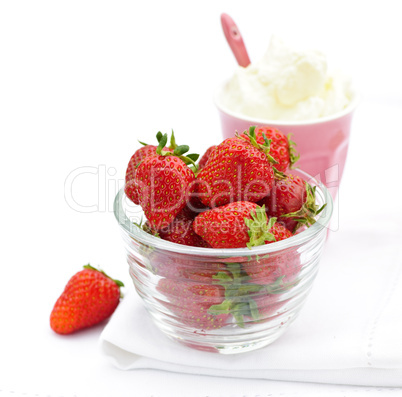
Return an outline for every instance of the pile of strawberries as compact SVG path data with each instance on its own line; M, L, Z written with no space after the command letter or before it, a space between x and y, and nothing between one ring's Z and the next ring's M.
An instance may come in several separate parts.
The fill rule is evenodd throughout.
M125 193L130 200L141 206L147 218L146 223L138 226L155 236L173 243L206 248L243 248L269 244L291 237L301 226L307 227L316 222L314 218L323 208L318 209L315 202L315 190L308 183L289 171L298 158L292 141L276 129L251 127L248 131L225 140L217 146L211 146L196 164L198 154L186 154L189 146L176 144L173 132L169 144L167 135L157 134L158 146L144 144L131 157L126 173ZM200 257L150 249L147 255L153 272L159 276L156 290L162 296L155 298L168 308L177 322L197 330L214 330L233 323L242 328L267 321L275 316L286 301L283 294L295 286L302 266L299 254L295 248L260 256L254 255L233 257L227 256ZM87 265L72 277L55 304L50 317L50 327L59 334L69 334L97 324L110 317L119 303L121 282L110 278L102 271Z
M167 148L167 135L157 134L159 146L145 145L136 151L131 158L126 171L125 193L130 200L141 206L147 219L145 226L147 231L164 239L175 243L199 247L226 248L236 248L256 246L288 238L302 225L310 225L315 222L314 218L318 213L315 201L314 189L300 177L289 173L289 169L293 166L298 157L295 152L294 143L278 130L266 127L251 127L247 132L225 140L220 144L209 148L196 166L197 154L184 155L189 149L186 145L178 146L172 132L172 138Z
M315 189L304 180L290 171L298 158L294 143L279 130L266 127L250 127L248 130L209 148L196 165L198 154L186 154L190 149L185 145L177 145L173 132L169 144L167 134L157 133L158 146L145 144L133 154L127 167L125 189L126 196L134 203L141 206L147 219L144 225L137 225L157 237L174 243L197 247L226 249L258 246L286 239L292 236L302 227L308 227L315 222L315 216L323 209L316 206ZM194 328L206 330L219 328L229 323L232 317L239 326L265 320L283 304L278 296L295 285L301 265L297 252L289 252L278 255L273 254L262 257L250 256L248 260L243 257L203 262L157 255L150 258L153 269L161 278L157 288L167 299L164 303L176 316L180 322Z

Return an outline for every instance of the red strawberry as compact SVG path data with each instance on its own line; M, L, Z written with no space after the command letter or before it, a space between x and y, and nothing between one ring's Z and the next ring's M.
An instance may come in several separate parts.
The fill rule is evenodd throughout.
M196 179L195 178L194 185L194 190L190 195L189 199L185 208L195 217L198 214L205 211L206 210L210 208L206 206L205 206L200 199L200 194L197 190L197 186L200 182Z
M233 248L250 247L267 243L292 236L286 229L275 223L275 218L271 218L268 222L264 207L260 207L254 203L248 202L235 202L203 212L196 217L193 223L193 227L194 231L210 244L214 248Z
M159 231L159 235L162 239L179 244L191 246L200 247L210 248L210 245L194 232L192 226L194 218L189 211L186 206L177 216L172 223L165 228Z
M176 262L174 271L168 274L169 279L161 279L157 288L167 299L158 299L172 311L179 322L192 327L205 330L222 327L229 324L231 315L239 327L244 327L248 324L266 321L268 317L272 318L275 313L285 302L279 298L279 294L284 292L289 288L283 286L282 279L268 285L262 285L255 283L250 283L250 276L244 272L239 263L208 263L202 271L195 260L194 263L180 264Z
M50 326L56 333L63 334L70 334L84 328L90 327L110 317L119 303L120 297L120 287L124 285L120 281L109 278L105 273L98 270L89 265L85 265L83 270L77 273L70 279L61 295L56 302L50 316Z
M205 167L200 171L197 177L197 189L200 199L204 205L212 208L230 203L230 202L245 201L257 202L262 198L269 194L273 184L274 175L272 166L267 156L269 151L269 147L259 144L254 140L250 141L237 137L233 137L225 140L215 148Z
M181 267L178 268L178 273L183 280L191 280L204 283L208 283L215 282L219 284L219 281L221 281L222 275L226 279L228 275L232 277L229 266L223 263L215 262L204 262L205 258L201 263L195 260L191 261L183 262Z
M271 228L269 230L270 233L273 234L275 239L272 241L266 241L265 244L269 244L274 242L275 241L280 241L288 238L292 236L293 234L286 228L282 225L280 223L276 222L276 218L272 217L271 216L271 220L275 219L274 223L273 223Z
M169 225L185 206L191 193L194 189L194 183L195 177L194 173L187 165L188 162L193 164L198 155L191 155L183 156L184 153L188 151L188 146L177 146L173 153L162 150L167 141L167 134L165 134L159 144L156 155L145 158L138 166L135 177L135 182L138 187L138 192L139 202L152 229L159 230Z
M201 201L199 197L199 193L197 191L196 193L197 185L197 180L195 180L194 192L193 190L191 193L189 199L185 208L189 210L188 211L192 213L194 217L198 214L207 210L210 207L206 207Z
M269 153L277 163L273 165L278 171L282 172L286 172L287 169L292 167L299 158L299 156L295 149L295 144L290 138L290 136L286 137L282 132L275 128L265 127L250 127L249 132L254 131L256 139L259 144L264 144L265 141L264 136L270 141L270 149Z
M288 174L283 178L275 180L275 183L270 195L259 202L260 205L265 205L270 216L277 217L279 222L283 223L287 229L293 232L301 225L309 226L315 223L314 217L324 208L322 206L319 210L316 204L315 189L301 178L292 174Z
M198 170L200 170L205 167L211 155L216 147L216 145L212 145L214 146L209 147L204 154L200 159L198 165Z
M245 247L249 241L248 228L245 222L244 218L252 219L251 214L257 210L257 204L249 202L235 202L203 212L196 217L193 223L193 227L194 231L210 244L214 248L234 248Z
M131 158L129 162L126 170L125 181L125 193L129 199L138 205L139 203L138 190L137 186L135 182L135 176L137 168L139 164L143 159L147 157L156 155L157 146L145 144L141 142L144 146L135 151ZM173 152L175 143L174 138L174 134L172 131L171 147L164 147L163 150ZM158 142L162 139L162 135L160 131L156 136Z
M265 257L254 259L242 264L245 271L251 278L252 282L262 285L278 288L278 290L284 292L283 288L284 288L294 281L301 269L300 253L293 249L288 250L270 254Z
M149 259L149 263L148 268L151 272L160 277L164 277L176 280L181 279L180 269L186 264L185 259L183 259L178 255L168 255L165 251L161 252L157 250L154 250L148 253L145 253Z
M201 271L199 263L193 262L176 268L176 275L181 275L172 279L161 279L158 285L158 290L170 300L162 302L177 316L177 320L186 325L205 330L221 327L227 325L232 314L239 326L243 326L242 314L250 313L246 310L247 295L249 291L262 290L262 286L255 285L250 287L241 283L245 278L241 271L240 264L204 263Z
M209 282L185 281L180 281L163 278L158 282L157 290L168 298L168 301L163 301L163 304L169 308L177 317L177 321L194 328L205 330L218 329L225 325L229 317L229 313L217 314L209 314L208 309L214 305L220 304L225 300L224 292L224 288L220 285L212 283L213 279L209 278Z
M212 276L221 271L226 269L226 265L224 263L212 262L205 262L205 258L204 256L197 261L198 257L192 256L190 259L188 255L182 255L177 253L167 254L166 251L160 253L157 249L148 253L149 264L149 268L155 275L175 280L185 281L190 280L210 282Z

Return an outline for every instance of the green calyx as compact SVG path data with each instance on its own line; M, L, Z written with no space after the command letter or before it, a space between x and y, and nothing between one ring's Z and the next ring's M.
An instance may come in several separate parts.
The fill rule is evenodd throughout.
M170 149L174 150L177 146L175 139L173 129L170 141L169 148ZM156 138L158 143L158 145L163 137L163 135L159 130L157 134L156 133ZM137 141L144 146L148 146L149 144L141 141ZM167 144L167 141L166 142ZM165 145L166 147L166 144Z
M216 305L212 305L208 310L209 313L213 315L227 314L231 314L235 319L236 323L239 327L244 328L245 326L244 317L247 316L251 317L255 320L260 320L260 314L256 302L251 297L247 301L241 302L235 302L228 300L223 301L221 304Z
M139 223L133 222L133 224L147 233L155 237L160 238L160 237L159 233L155 230L151 228L148 222L143 223L143 219L142 217Z
M278 277L275 282L264 286L264 291L269 294L281 294L287 291L288 291L294 287L299 283L299 279L292 282L285 283L283 280L285 276L284 275L279 277Z
M200 155L195 153L183 155L189 151L189 146L185 145L177 145L174 137L174 133L172 129L172 135L170 143L170 148L173 149L173 152L163 150L166 146L168 138L168 134L163 134L160 138L158 146L155 152L159 155L166 156L175 156L179 158L187 165L191 165L192 169L196 171L199 169L195 162Z
M255 284L247 284L243 290L243 292L248 290L252 295L247 296L245 292L242 296L239 292L239 296L226 299L221 303L216 305L212 305L207 312L213 315L231 314L239 327L244 328L245 326L245 317L251 318L252 320L257 321L262 319L256 300L250 296L265 296L264 291L264 286Z
M245 223L248 228L248 234L250 238L248 244L247 242L247 247L250 248L255 246L264 245L266 241L276 241L275 236L269 231L275 223L277 218L272 217L268 221L265 209L265 204L261 207L257 207L255 212L250 213L252 219L244 218Z
M226 263L228 271L226 272L222 271L213 276L214 283L223 286L225 290L225 299L222 303L211 306L208 310L209 313L213 315L231 314L239 327L244 328L244 316L252 317L251 311L253 311L255 318L260 317L257 306L254 300L248 296L251 293L257 293L264 290L264 286L255 284L249 284L248 281L250 277L243 271L239 263Z
M266 136L264 132L262 135L264 139L264 144L261 144L257 142L257 140L255 132L255 126L251 126L248 131L244 131L242 135L238 135L236 136L247 141L248 140L244 138L247 137L252 145L258 149L264 152L270 163L275 164L279 163L270 155L270 146L272 141L266 137Z
M215 316L226 314L232 315L236 322L237 326L244 328L246 321L257 321L264 320L257 303L258 298L265 298L272 294L281 294L288 291L295 286L298 282L297 280L289 283L283 283L284 276L279 277L272 283L265 285L250 283L250 276L244 271L239 263L225 263L226 267L225 271L219 271L216 275L212 276L215 284L221 285L225 290L225 300L219 304L213 305L208 309L208 313ZM254 259L250 258L250 260L256 260L255 256Z
M95 268L89 264L85 265L84 264L83 268L89 270L97 271L101 273L106 277L110 279L116 283L119 287L124 287L124 286L123 282L119 281L120 280L113 279L109 276L103 271L96 268Z
M159 143L163 135L160 131L156 134L156 137L158 143ZM144 146L148 146L149 144L138 140L138 142Z
M142 227L143 230L147 233L155 237L160 238L160 236L158 232L156 230L152 229L148 223L145 223Z
M287 178L287 175L281 171L279 171L275 166L271 167L273 168L275 179L280 180L282 180Z
M322 212L326 205L326 203L320 207L316 204L316 196L315 192L316 190L316 186L312 187L308 182L305 182L306 192L306 201L299 210L288 214L281 215L281 217L290 218L297 222L294 232L300 227L304 225L308 227L312 225L316 222L315 218L318 214Z
M297 168L296 166L295 168L295 163L299 160L300 156L296 149L296 144L291 138L292 134L288 134L287 138L288 140L289 147L290 167L292 169Z
M173 129L172 128L172 133L171 135L169 148L173 150L178 146L176 143L175 137ZM158 133L160 137L160 140L163 136L163 134L161 132L158 132ZM158 141L159 143L159 140Z

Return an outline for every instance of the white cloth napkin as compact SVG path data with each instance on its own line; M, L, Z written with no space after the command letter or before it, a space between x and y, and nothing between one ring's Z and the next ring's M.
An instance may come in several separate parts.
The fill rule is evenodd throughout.
M300 315L283 336L265 348L252 352L228 356L194 350L168 339L152 323L133 287L121 303L101 335L101 349L119 369L150 368L185 373L232 377L374 386L402 387L402 256L400 246L401 239L396 221L391 220L371 221L366 224L350 225L338 232L332 232L326 246L314 286Z

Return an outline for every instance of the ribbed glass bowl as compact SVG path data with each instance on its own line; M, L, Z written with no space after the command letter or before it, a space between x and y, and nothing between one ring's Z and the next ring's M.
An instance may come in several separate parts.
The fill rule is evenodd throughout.
M310 291L319 267L319 262L326 238L333 207L331 197L325 186L300 170L291 172L302 177L316 188L317 205L327 204L314 225L285 240L253 248L221 249L191 247L172 243L150 235L137 226L144 218L141 208L133 204L125 195L123 188L118 192L114 204L114 212L121 229L126 248L130 274L136 290L157 327L169 337L195 349L228 354L250 351L266 346L282 335L299 313Z

